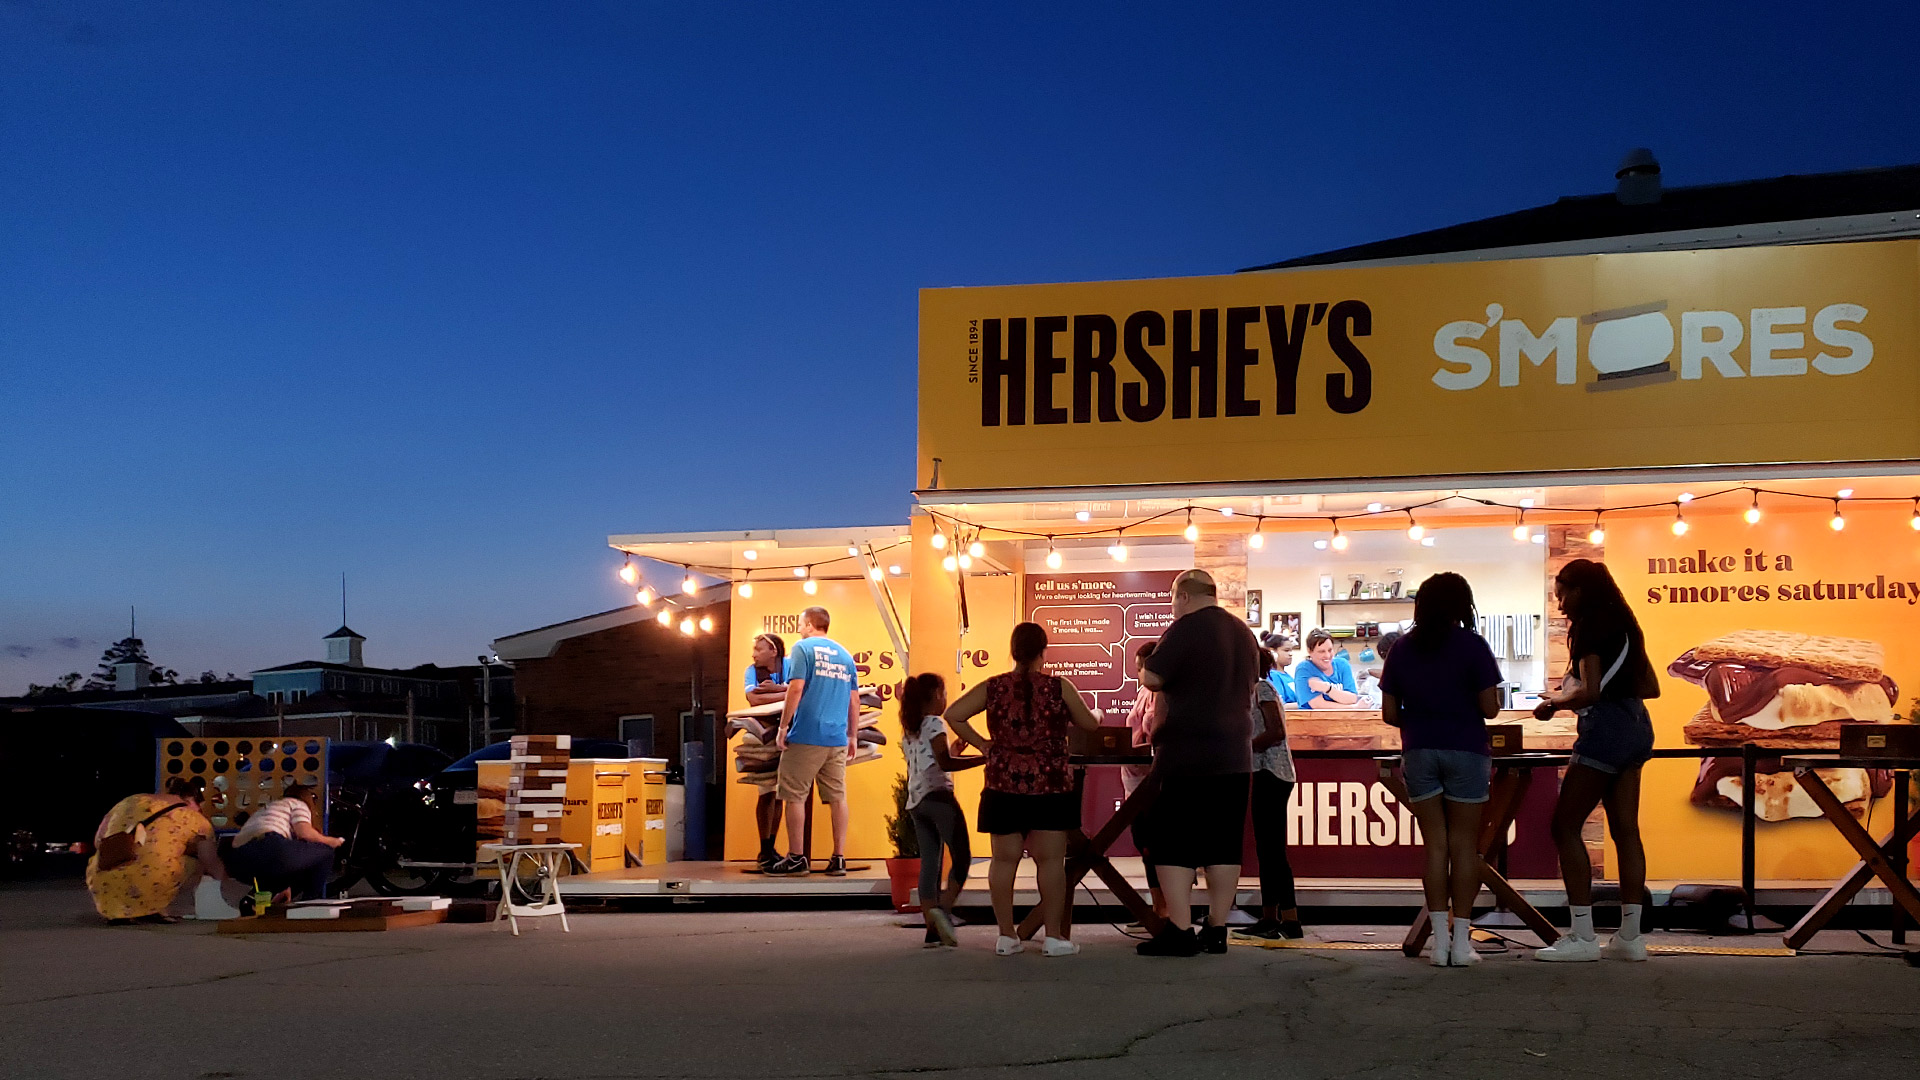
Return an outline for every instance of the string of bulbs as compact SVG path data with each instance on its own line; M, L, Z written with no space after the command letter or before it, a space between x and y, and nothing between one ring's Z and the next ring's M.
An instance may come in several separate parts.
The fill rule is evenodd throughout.
M1920 497L1884 496L1854 496L1850 488L1828 496L1741 485L1697 496L1683 493L1678 499L1594 508L1537 508L1528 499L1516 505L1458 493L1396 508L1373 503L1366 510L1334 515L1256 515L1246 543L1255 550L1264 547L1263 526L1268 522L1327 522L1331 535L1314 546L1343 552L1350 544L1340 522L1405 515L1408 523L1405 531L1410 541L1429 544L1433 541L1415 513L1446 503L1463 501L1515 513L1514 540L1544 540L1527 526L1530 513L1536 522L1561 522L1593 516L1587 539L1597 545L1605 542L1604 514L1673 507L1675 516L1669 530L1677 537L1690 531L1684 509L1694 503L1746 492L1751 500L1742 517L1750 526L1761 521L1760 495L1831 502L1834 510L1828 526L1838 533L1847 527L1842 503L1912 502L1911 528L1920 533ZM929 542L937 551L948 548L950 531L955 545L970 536L965 553L947 556L942 563L949 572L965 568L985 551L981 537L989 532L1008 539L1044 540L1049 546L1045 562L1048 569L1059 569L1063 562L1056 543L1112 536L1106 553L1116 562L1127 561L1126 532L1168 518L1184 515L1183 538L1192 543L1201 535L1193 515L1196 510L1216 513L1224 519L1239 516L1231 507L1206 507L1189 503L1122 526L1050 532L982 525L943 512L929 511L937 526ZM1090 520L1090 512L1083 510L1075 514L1079 521Z
M734 568L695 563L680 563L657 559L653 561L679 568L682 573L680 592L687 597L697 596L702 587L694 572L737 586L741 598L751 598L753 594L752 568L747 569L737 578L733 576ZM814 575L815 568L853 561L866 562L857 546L849 544L846 556L817 562L759 568L771 574L786 570L802 581L803 591L809 595L817 594L818 582ZM628 586L638 586L634 601L641 607L649 607L664 597L647 584L640 583L641 571L629 552L616 574ZM869 549L868 556L874 560L866 569L867 576L877 581L890 574L896 576L904 572L898 564L891 564L883 569L878 559L879 555L905 545L907 541L897 541L883 547ZM690 617L682 618L680 631L691 636L696 628L702 632L711 632L713 625L711 617L705 616L696 621ZM660 626L673 626L672 611L663 607L657 617ZM748 561L759 561L758 549L746 549L742 556Z

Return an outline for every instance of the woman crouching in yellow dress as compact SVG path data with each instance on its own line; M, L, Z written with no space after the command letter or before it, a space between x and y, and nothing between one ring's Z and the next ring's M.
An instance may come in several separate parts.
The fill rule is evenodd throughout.
M177 922L167 911L181 891L191 888L204 871L219 880L227 877L216 853L213 827L201 810L205 782L197 778L170 778L164 794L135 794L120 801L104 817L94 837L96 853L87 864L86 882L98 912L112 924ZM136 839L131 860L110 869L100 869L100 847L112 836L134 831Z

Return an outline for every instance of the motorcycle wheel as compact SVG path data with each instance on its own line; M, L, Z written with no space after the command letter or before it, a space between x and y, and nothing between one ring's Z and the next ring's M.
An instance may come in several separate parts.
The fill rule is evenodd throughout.
M453 872L443 868L419 868L403 865L401 860L407 853L383 844L378 849L376 862L366 870L366 879L376 892L386 896L441 894L452 880Z

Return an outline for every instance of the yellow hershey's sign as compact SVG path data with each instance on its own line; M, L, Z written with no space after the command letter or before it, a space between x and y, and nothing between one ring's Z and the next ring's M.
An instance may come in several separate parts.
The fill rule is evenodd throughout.
M1322 269L1158 280L923 290L921 295L918 480L945 489L987 489L1340 478L1352 471L1352 450L1362 452L1369 475L1419 477L1669 466L1920 459L1920 241L1903 241L1608 255L1377 268Z

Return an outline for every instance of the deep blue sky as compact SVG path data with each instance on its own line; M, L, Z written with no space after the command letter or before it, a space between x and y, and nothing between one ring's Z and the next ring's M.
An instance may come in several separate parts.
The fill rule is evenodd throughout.
M494 637L619 603L607 533L904 521L912 478L916 289L931 286L1212 273L1606 189L1626 147L1653 146L1672 185L1920 161L1912 5L1606 4L1572 15L1553 5L1101 5L1039 13L1036 5L665 5L569 3L0 3L0 694L93 662L136 604L154 658L186 671L252 668L312 656L337 621L338 573L348 572L371 663L468 662Z

